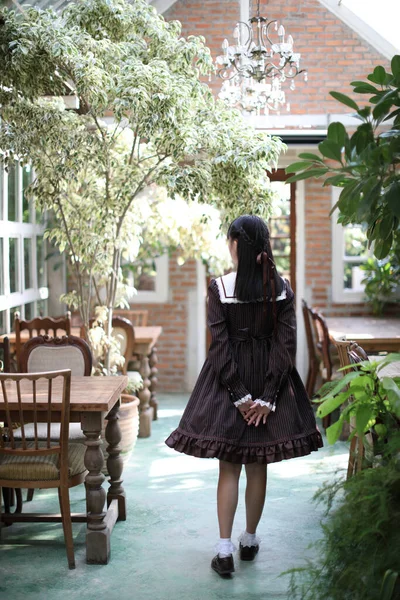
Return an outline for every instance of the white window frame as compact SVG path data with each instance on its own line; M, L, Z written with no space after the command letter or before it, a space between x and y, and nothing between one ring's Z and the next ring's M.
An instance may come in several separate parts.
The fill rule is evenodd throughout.
M155 290L149 291L142 291L138 290L137 293L130 297L129 302L131 304L160 304L168 302L169 294L169 257L167 254L155 259L156 270L155 283Z
M365 296L364 291L354 291L345 288L343 279L344 267L344 263L349 261L344 255L344 244L345 240L344 236L345 228L341 224L337 223L338 215L338 209L335 209L331 217L332 221L332 302L342 304L361 304L365 302ZM332 187L332 207L336 204L339 199L342 188Z
M5 312L5 323L4 332L9 334L13 327L12 319L13 309L21 306L21 318L25 318L25 304L35 303L34 316L37 316L37 310L36 303L41 300L48 299L49 293L46 273L46 286L38 288L37 275L37 237L42 237L46 226L36 223L36 214L34 203L30 203L31 223L23 223L23 200L22 177L22 168L19 164L17 168L17 192L16 221L8 221L8 174L2 166L2 188L0 192L0 200L3 210L3 218L0 222L0 237L3 242L3 255L0 259L2 263L0 267L3 273L4 294L0 295L0 311ZM18 291L11 293L10 288L9 257L9 238L16 238L18 247ZM31 239L31 254L30 275L31 287L25 290L24 239Z

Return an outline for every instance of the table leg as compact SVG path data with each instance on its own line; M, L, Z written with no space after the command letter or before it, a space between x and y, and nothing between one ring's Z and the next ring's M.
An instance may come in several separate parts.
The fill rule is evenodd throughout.
M140 402L140 413L139 436L140 438L149 437L151 434L151 423L153 419L153 409L150 404L151 393L149 387L151 383L149 377L151 375L151 371L149 363L149 359L147 355L141 355L140 366L140 371L143 381L143 388L139 391L138 395Z
M93 413L87 412L82 414L82 430L86 437L86 451L84 461L86 467L88 471L85 481L86 488L87 510L86 557L87 563L92 564L107 564L110 556L110 532L104 519L106 515L105 509L106 491L102 485L105 480L102 470L104 459L101 447L101 440L100 438L104 413Z
M156 393L157 382L158 382L157 376L158 370L157 365L158 361L157 352L157 348L153 347L149 359L149 363L151 371L150 378L150 389L151 393L150 404L154 411L153 420L157 420L157 415L158 403Z
M123 460L120 454L121 450L119 445L122 437L120 427L118 422L119 418L119 407L120 403L118 401L107 416L107 424L105 432L105 436L108 443L107 451L108 455L107 462L107 468L110 478L109 482L110 486L107 495L107 506L109 506L112 500L116 499L118 502L118 520L126 521L126 496L123 486L121 477L123 469Z

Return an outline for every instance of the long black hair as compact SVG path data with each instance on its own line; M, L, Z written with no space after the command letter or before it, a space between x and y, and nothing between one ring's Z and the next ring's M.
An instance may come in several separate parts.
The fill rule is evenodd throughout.
M270 233L267 225L261 218L254 215L244 215L235 219L229 227L227 235L228 239L237 241L237 250L238 262L235 289L235 295L239 301L253 301L264 298L264 304L267 297L274 302L277 296L283 291L283 281L277 272L270 242Z

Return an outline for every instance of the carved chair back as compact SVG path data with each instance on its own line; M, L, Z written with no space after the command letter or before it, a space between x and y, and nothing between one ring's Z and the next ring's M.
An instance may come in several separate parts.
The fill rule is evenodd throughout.
M68 335L61 338L45 336L37 336L32 338L26 342L22 350L21 359L21 371L25 373L36 373L57 370L61 367L70 369L73 376L90 376L92 369L92 356L90 348L87 342L83 339L76 336Z
M331 380L333 367L332 366L332 361L330 351L330 342L328 326L322 314L315 308L308 308L309 313L311 316L311 321L313 326L315 341L316 339L315 350L323 364L324 370L324 378L327 382Z
M68 478L68 443L70 412L70 394L71 374L70 370L61 370L57 371L29 374L0 374L0 381L6 418L6 422L10 423L17 418L21 428L21 439L15 440L13 433L13 429L9 426L7 434L0 437L0 457L27 457L27 462L35 458L57 454L57 465L60 471L60 478L47 483L44 487L58 487L57 482L63 481L67 486ZM4 461L2 465L3 477L0 481L0 486L22 487L15 464L9 459L10 472L14 473L12 482L4 478ZM55 409L61 417L61 424L58 444L51 435L51 422ZM47 424L47 435L45 441L38 434L38 423L44 419ZM25 424L33 422L34 437L27 440L25 434ZM53 406L55 396L57 400L57 407ZM42 483L38 481L37 488ZM56 386L57 392L53 394ZM38 418L39 408L41 414Z
M17 311L14 316L14 328L16 339L15 344L18 367L21 368L20 358L21 356L21 331L29 331L29 338L41 335L48 335L52 333L53 337L56 337L59 331L63 334L70 335L71 331L71 313L68 311L65 316L53 318L54 317L37 317L31 320L25 321L20 319L20 315Z
M127 373L128 365L129 361L132 359L134 348L135 339L134 338L134 330L130 321L120 316L114 316L112 320L112 334L120 343L121 354L123 354L125 358L125 362L122 368L123 375Z
M131 322L132 326L147 326L148 322L148 316L149 310L114 309L113 313L115 316L119 316L127 319Z

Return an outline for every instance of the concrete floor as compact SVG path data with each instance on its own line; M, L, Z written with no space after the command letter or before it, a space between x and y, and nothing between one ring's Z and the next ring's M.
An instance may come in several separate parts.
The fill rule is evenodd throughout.
M176 427L188 396L162 395L160 399L159 421L154 422L151 438L139 440L124 472L124 482L128 504L128 520L115 526L111 541L111 563L105 566L85 565L85 524L73 524L77 570L68 571L61 524L16 524L3 530L0 548L0 598L39 600L165 600L270 600L287 599L287 577L279 577L280 573L292 567L302 565L305 558L313 556L314 550L307 547L320 535L319 521L322 510L310 502L319 485L347 464L347 447L342 442L308 456L270 466L267 500L264 517L258 532L263 541L260 552L254 563L241 563L236 559L236 574L229 580L223 580L209 568L217 537L216 490L218 461L183 456L166 447L163 440ZM29 511L57 512L57 501L55 493L44 490L36 493ZM235 543L244 525L244 477L233 537ZM83 485L71 490L72 512L84 512Z

